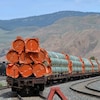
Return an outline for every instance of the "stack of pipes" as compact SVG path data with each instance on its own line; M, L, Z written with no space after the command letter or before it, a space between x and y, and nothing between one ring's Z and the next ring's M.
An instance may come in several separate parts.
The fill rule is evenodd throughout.
M25 40L20 37L17 37L12 43L12 47L8 52L6 56L7 59L9 63L6 69L6 72L7 76L14 78L18 78L20 76L26 78L30 76L34 76L38 78L39 77L50 75L53 73L57 74L68 73L85 73L87 71L94 71L98 70L98 68L100 69L98 66L97 61L91 60L90 62L89 59L78 57L61 53L46 51L45 49L41 48L39 44L39 40L36 38L30 38Z
M50 59L50 61L52 72L56 74L57 72L57 74L60 73L69 73L70 68L68 60L66 59L66 55L62 54L63 53L52 52L48 51L48 55Z
M17 78L21 75L22 77L26 77L25 78L30 76L33 75L37 77L40 77L44 75L52 73L51 72L51 67L49 65L49 61L50 63L47 52L44 49L40 48L39 44L39 40L36 38L31 38L24 40L20 37L17 37L16 40L15 39L12 43L12 49L9 50L6 56L7 59L9 63L6 69L6 73L8 77L9 76L13 78Z

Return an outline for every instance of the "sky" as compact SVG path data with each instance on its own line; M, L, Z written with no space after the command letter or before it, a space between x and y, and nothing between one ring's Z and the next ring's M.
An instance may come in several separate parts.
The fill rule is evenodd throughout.
M32 16L36 16L46 14L52 13L60 11L75 11L90 12L100 12L100 0L0 0L0 20L5 20L17 18L22 18Z

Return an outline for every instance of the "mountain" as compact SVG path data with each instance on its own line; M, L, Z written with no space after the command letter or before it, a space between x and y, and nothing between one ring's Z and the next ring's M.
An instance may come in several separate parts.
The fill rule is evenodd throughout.
M49 26L42 28L34 32L30 35L30 37L35 36L39 38L40 38L41 46L47 50L62 52L72 55L85 57L90 58L88 57L94 56L99 59L100 59L100 55L99 57L100 51L100 38L99 40L100 32L100 15L96 14L95 15L79 16L70 17L66 17L57 21L53 24Z
M73 11L61 11L59 12L54 13L50 14L47 14L38 16L34 16L25 18L21 18L8 20L0 20L0 28L6 30L11 30L9 31L16 29L17 28L30 26L43 27L53 24L54 22L60 19L65 17L80 16L85 16L95 14L100 14L100 13L85 12Z
M77 56L88 57L94 56L99 59L100 59L99 55L100 53L100 42L99 38L100 34L100 13L85 12L63 11L61 12L56 12L56 13L30 17L17 19L7 20L0 20L0 55L1 59L3 59L2 57L4 56L11 45L12 40L15 40L16 36L20 35L21 36L24 38L29 37L37 37L39 38L41 47L42 47L49 51L63 52L64 53Z

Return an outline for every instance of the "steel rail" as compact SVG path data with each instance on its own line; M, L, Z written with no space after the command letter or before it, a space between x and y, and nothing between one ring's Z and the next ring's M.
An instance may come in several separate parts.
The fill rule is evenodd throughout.
M97 91L99 90L95 91L91 89L91 90L87 88L86 89L87 84L92 83L98 81L100 81L100 77L95 77L97 78L94 78L80 82L75 83L70 86L70 89L77 92L84 94L93 96L98 97L100 98L100 92L99 92Z

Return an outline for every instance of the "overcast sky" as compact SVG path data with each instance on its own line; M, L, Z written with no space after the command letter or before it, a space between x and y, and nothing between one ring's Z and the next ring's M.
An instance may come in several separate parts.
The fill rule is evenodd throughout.
M34 16L46 14L60 11L75 11L90 12L100 12L100 0L0 0L0 20L8 19L21 18L25 17Z

